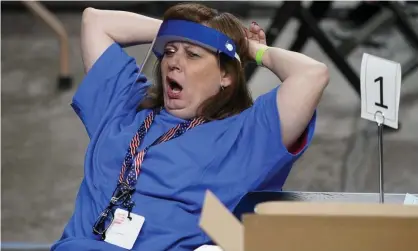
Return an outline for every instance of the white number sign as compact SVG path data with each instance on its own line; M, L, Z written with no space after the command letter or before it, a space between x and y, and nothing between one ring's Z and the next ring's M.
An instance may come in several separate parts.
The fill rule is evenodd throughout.
M376 121L376 115L382 114L384 118L383 124L398 130L398 117L400 93L401 81L402 74L400 65L401 64L365 53L363 55L361 66L361 117L368 120Z

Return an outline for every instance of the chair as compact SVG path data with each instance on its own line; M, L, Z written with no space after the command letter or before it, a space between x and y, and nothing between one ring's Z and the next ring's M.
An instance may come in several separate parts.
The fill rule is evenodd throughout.
M335 64L355 91L360 97L360 80L358 75L354 69L347 62L346 58L354 49L368 38L379 28L385 25L394 24L418 55L418 34L400 2L379 2L375 4L381 4L383 11L377 14L369 21L364 25L360 31L354 34L348 39L344 41L337 47L329 40L325 33L318 24L325 15L327 10L331 7L331 3L321 3L314 1L309 10L302 6L301 2L297 1L285 1L277 10L270 25L266 30L267 45L272 45L279 36L287 23L291 18L295 18L302 24L298 32L298 37L290 47L293 50L298 51L302 50L304 45L309 37L314 38L324 52ZM418 68L418 60L416 55L408 62L402 66L402 77L404 78ZM249 64L246 70L246 79L249 80L257 68L255 64Z

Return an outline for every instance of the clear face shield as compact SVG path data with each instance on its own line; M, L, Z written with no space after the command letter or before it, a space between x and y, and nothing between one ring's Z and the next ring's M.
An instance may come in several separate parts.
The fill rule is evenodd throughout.
M195 44L205 48L217 54L222 53L236 60L240 61L240 57L236 52L236 46L232 39L220 32L212 28L193 22L182 20L168 20L163 22L156 37L152 43L147 53L143 62L140 66L140 73L144 75L153 83L155 65L158 60L161 60L164 54L166 44L170 42L187 42Z

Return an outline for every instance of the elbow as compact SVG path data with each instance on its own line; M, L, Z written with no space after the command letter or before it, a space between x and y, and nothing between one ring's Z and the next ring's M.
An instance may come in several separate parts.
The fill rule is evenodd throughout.
M90 18L96 15L99 10L92 7L88 7L86 8L85 8L82 15L82 19L85 20Z
M328 85L329 81L329 70L327 66L325 64L321 63L318 63L313 66L310 69L307 73L309 75L309 79L315 83L323 88L324 88Z
M103 20L106 20L103 16L102 10L96 9L91 7L87 7L83 12L82 16L81 29L81 37L82 41L85 40L96 39L94 38L100 37L102 33L106 33L105 30L105 26Z
M82 26L83 28L93 26L99 25L97 24L101 23L97 21L99 16L99 10L91 7L88 7L84 9L82 16Z

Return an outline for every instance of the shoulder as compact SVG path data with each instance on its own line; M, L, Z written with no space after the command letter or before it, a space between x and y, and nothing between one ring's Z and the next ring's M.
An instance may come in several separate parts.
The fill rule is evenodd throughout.
M129 56L119 44L113 42L95 62L81 82L74 95L72 101L72 106L87 128L89 135L93 135L96 130L105 117L116 117L119 111L125 113L136 108L141 100L146 94L148 88L151 84L143 74L139 73L140 68L133 57Z

